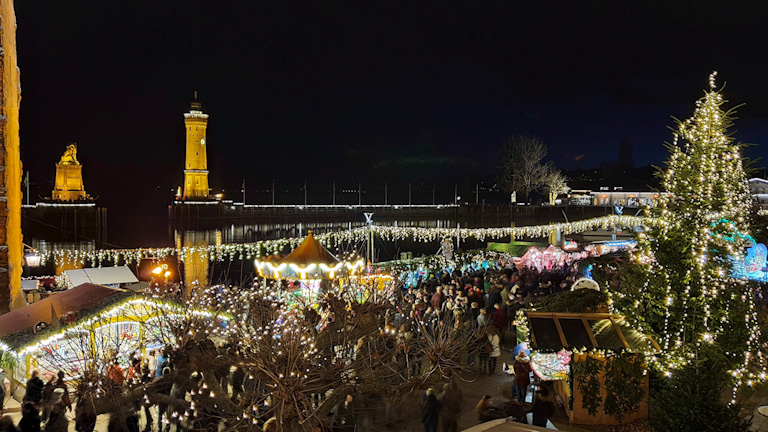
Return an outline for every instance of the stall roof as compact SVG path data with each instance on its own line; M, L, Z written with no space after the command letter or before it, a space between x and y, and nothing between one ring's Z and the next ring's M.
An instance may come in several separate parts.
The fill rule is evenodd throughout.
M503 243L494 242L488 244L487 250L491 251L495 251L508 253L514 256L520 257L526 253L531 247L535 247L539 249L543 249L547 247L547 243L536 242L514 241L515 242Z
M124 290L111 288L104 286L87 283L65 291L59 292L29 305L0 316L0 337L4 337L18 332L32 330L38 322L50 323L52 318L52 307L59 318L71 311L77 312L97 306L109 298L124 292Z
M117 267L89 268L72 270L68 270L64 272L69 279L73 287L86 283L105 285L133 283L139 282L137 278L129 268L125 266L119 266Z
M537 426L529 425L505 419L497 419L499 420L494 420L480 424L465 430L462 432L531 432L548 431L549 429Z
M648 351L661 352L660 347L652 338L629 327L621 315L593 313L553 313L529 311L525 312L529 325L532 348L537 350L556 351L563 349L597 348L617 351L624 349L635 352Z

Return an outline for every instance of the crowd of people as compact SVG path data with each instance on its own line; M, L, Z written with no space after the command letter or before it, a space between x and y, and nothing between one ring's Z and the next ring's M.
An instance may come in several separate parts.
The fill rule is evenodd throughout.
M467 350L467 366L479 368L482 373L493 374L497 372L501 344L507 340L515 342L514 322L518 311L531 305L537 298L570 289L576 277L576 267L568 264L539 272L535 267L518 268L513 262L502 259L487 268L480 265L478 269L446 271L439 273L430 273L418 279L414 286L402 288L402 295L398 302L399 313L392 320L393 324L407 333L410 323L420 322L432 327L441 321L446 321L476 336L475 346Z
M26 390L21 406L22 417L15 426L11 416L5 415L0 418L0 432L38 432L42 430L49 432L69 432L70 418L67 414L74 414L75 428L77 432L93 432L98 417L89 403L76 403L74 410L69 384L63 371L59 371L45 382L41 378L38 370L33 370L26 384ZM106 369L106 387L110 387L122 393L123 389L142 385L169 371L169 360L166 351L156 355L156 351L150 351L143 357L136 355L132 357L129 365L124 369L116 359ZM136 406L131 408L125 425L110 425L110 430L126 430L130 432L139 432L138 410L143 409L146 420L145 432L152 431L154 420L148 405L137 401ZM157 412L164 414L165 410L161 406Z
M515 319L519 310L527 307L539 297L569 289L576 278L576 266L566 265L541 271L533 267L519 267L510 260L500 259L488 265L471 266L463 270L445 270L427 272L410 286L396 290L395 309L388 309L382 320L393 332L400 372L406 377L417 377L421 375L427 361L423 344L425 334L443 325L453 326L468 337L461 353L462 366L482 374L491 375L499 372L503 346L516 346ZM0 432L20 430L38 432L43 428L47 432L66 432L69 427L68 413L74 409L63 371L44 383L35 370L26 384L27 392L22 405L22 418L15 426L8 416L0 417ZM512 402L501 408L490 403L491 397L483 398L476 406L478 422L500 417L514 417L524 421L526 412L533 412L533 423L545 425L553 410L554 390L541 385L534 398L527 400L534 370L524 350L511 357L504 357L504 362L510 362L515 376L512 388ZM108 385L122 392L170 373L172 366L167 352L150 351L145 355L135 354L129 358L128 364L111 361L103 372ZM450 379L444 386L429 389L422 395L421 418L425 431L435 431L439 423L445 431L458 431L458 416L465 402L461 385ZM137 400L122 419L126 422L118 429L139 432L139 413L143 410L146 431L169 432L172 424L180 431L179 420L167 421L172 417L168 407L158 403L152 411L146 401ZM355 398L368 395L350 395L335 406L329 416L330 430L342 432L354 431L358 422ZM74 417L77 432L93 432L97 415L87 404L78 403L75 407ZM333 314L319 311L314 332L320 332L336 319ZM351 356L366 356L366 343L362 339ZM183 398L184 394L170 387L161 393ZM264 417L263 430L271 428L269 417Z

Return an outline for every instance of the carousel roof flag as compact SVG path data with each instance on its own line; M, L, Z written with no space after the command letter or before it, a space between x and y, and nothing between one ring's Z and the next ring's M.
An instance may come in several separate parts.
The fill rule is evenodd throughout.
M307 236L290 254L274 263L269 261L255 260L255 266L260 276L265 277L295 279L333 279L342 269L353 273L365 264L362 259L355 262L347 261L341 261L316 240L310 229Z

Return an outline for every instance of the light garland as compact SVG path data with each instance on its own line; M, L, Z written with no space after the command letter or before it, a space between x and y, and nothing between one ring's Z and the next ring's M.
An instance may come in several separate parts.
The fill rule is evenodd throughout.
M530 226L491 228L438 228L396 227L376 225L320 234L315 236L320 243L328 247L337 247L345 243L366 241L371 231L385 241L390 241L410 239L420 242L431 242L440 241L445 238L459 238L463 241L472 238L482 241L512 236L522 238L540 238L558 232L564 235L598 229L610 229L614 227L633 228L651 226L659 223L652 218L617 215L611 215L572 222ZM142 259L148 258L160 261L173 256L178 257L181 261L200 260L198 261L250 260L273 254L277 254L288 248L293 249L302 242L304 238L283 238L285 239L266 240L249 243L199 246L155 248L85 250L71 249L59 249L40 251L42 263L52 261L58 266L69 264L90 264L95 267L101 267L105 262L112 265L137 263Z
M50 335L44 339L19 348L13 348L4 342L0 340L0 350L13 355L19 358L37 351L43 347L57 342L69 337L78 335L82 332L102 323L109 321L109 319L124 314L126 310L143 307L145 311L149 311L153 309L160 309L167 313L183 316L189 315L209 318L214 317L220 317L231 319L228 315L214 313L201 309L184 307L177 305L153 299L136 298L132 298L115 305L97 315L72 326L69 326L56 333Z

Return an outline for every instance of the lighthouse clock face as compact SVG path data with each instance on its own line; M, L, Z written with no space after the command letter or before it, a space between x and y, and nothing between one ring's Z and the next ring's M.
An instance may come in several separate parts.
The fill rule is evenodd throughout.
M205 138L202 138L200 142L201 142L202 145L205 145L206 143L206 142Z

